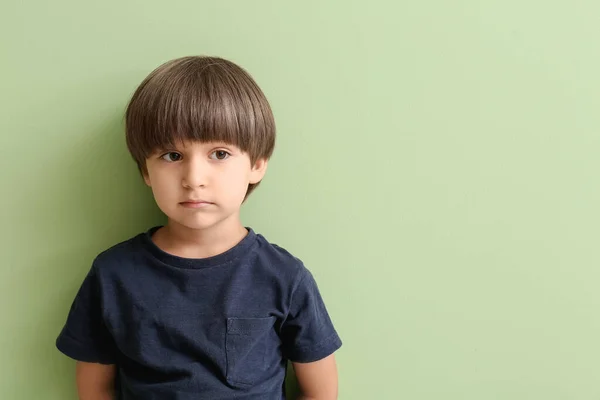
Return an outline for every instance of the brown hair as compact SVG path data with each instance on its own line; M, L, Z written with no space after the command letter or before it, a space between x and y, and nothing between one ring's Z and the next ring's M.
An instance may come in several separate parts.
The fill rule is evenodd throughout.
M275 124L273 114L266 97L251 76L242 68L230 61L218 57L190 56L171 60L161 65L148 75L135 91L128 105L125 117L127 146L141 173L146 174L146 159L157 150L175 146L176 142L187 140L206 142L218 141L234 145L249 155L252 165L259 159L270 159L275 143ZM259 184L249 184L246 196Z

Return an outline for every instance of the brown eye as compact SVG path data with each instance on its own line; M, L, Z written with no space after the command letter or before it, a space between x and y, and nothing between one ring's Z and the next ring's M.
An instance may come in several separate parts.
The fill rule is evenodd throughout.
M161 156L162 159L169 162L175 162L181 160L182 157L181 154L174 152L170 152Z
M217 150L212 153L211 154L211 158L214 159L219 160L223 160L227 159L230 155L231 154L226 151L222 150Z

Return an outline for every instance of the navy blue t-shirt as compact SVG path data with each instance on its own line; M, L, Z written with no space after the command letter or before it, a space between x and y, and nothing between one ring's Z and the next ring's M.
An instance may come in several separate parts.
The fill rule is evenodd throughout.
M71 358L81 361L118 365L118 398L124 400L136 399L151 400L243 399L280 400L285 398L284 381L287 360L298 362L312 362L330 355L341 346L341 341L334 328L312 275L297 258L250 229L246 237L230 250L217 256L201 259L181 258L164 252L153 243L151 236L159 227L155 227L102 253L96 258L73 303L66 323L57 340L58 349Z

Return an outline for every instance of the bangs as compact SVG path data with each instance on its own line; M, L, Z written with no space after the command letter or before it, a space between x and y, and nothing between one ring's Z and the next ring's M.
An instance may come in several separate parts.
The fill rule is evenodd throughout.
M248 73L238 66L224 59L205 57L188 57L167 62L155 70L143 81L134 94L128 106L126 114L126 137L129 150L140 167L151 154L158 150L174 148L183 141L221 142L235 146L248 153L253 163L260 158L269 158L273 152L275 131L274 119L269 105L263 93Z

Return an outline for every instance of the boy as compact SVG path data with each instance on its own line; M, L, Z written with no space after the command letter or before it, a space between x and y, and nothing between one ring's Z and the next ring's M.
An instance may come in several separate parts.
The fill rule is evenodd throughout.
M264 176L275 143L275 124L268 102L252 78L240 67L224 59L209 57L185 57L165 63L150 74L136 90L126 111L126 133L127 145L147 185L151 188L158 206L168 218L165 226L155 227L107 250L97 256L73 303L66 324L56 341L59 350L77 361L76 377L79 396L81 400L120 399L160 400L285 399L284 383L287 361L291 359L304 399L337 399L337 372L333 354L342 344L332 324L312 275L299 260L240 223L240 206Z

